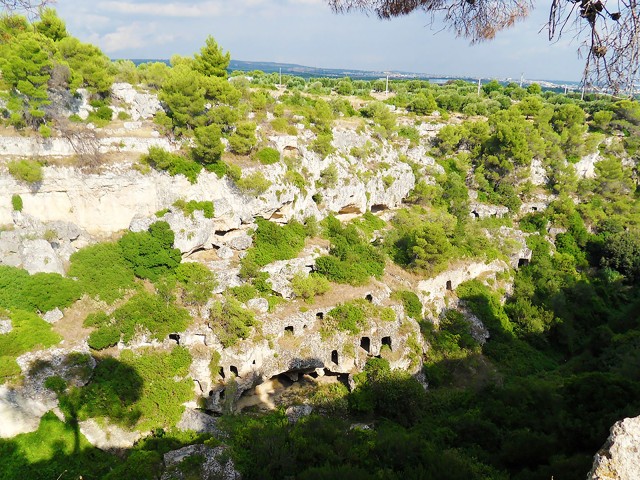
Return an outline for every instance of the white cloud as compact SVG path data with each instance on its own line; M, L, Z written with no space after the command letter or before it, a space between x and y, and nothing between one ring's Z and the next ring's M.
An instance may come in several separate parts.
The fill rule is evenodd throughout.
M121 51L156 46L172 42L176 39L175 35L167 33L159 34L155 25L138 22L118 27L115 31L107 33L101 36L98 42L107 53L111 53Z
M206 16L220 16L224 11L223 3L219 1L212 1L196 3L167 3L157 2L137 3L121 1L108 1L101 4L102 8L111 12L141 15L176 17L195 18Z

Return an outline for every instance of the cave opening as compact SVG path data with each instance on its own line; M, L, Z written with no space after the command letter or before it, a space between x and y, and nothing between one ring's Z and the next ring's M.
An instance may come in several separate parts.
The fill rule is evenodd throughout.
M360 347L368 353L370 353L371 343L371 341L369 337L362 337L360 341Z

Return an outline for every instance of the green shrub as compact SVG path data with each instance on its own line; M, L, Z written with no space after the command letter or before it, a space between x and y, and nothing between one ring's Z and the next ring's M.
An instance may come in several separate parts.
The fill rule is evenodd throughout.
M38 129L38 131L42 137L46 139L51 137L52 131L50 127L46 125L42 124Z
M147 278L154 281L164 274L172 272L180 264L181 258L180 251L172 247L174 240L174 234L167 222L159 221L151 225L148 232L127 232L118 242L124 258L131 266L136 276L140 278Z
M242 155L248 155L256 144L256 139L255 134L256 124L252 122L242 122L237 125L235 132L229 137L229 145L232 152Z
M6 266L0 266L0 308L15 309L37 312L47 312L57 307L62 309L69 306L81 296L81 289L76 281L51 273L37 273L31 276L24 270Z
M176 268L175 275L177 280L182 290L181 298L184 303L190 305L205 305L218 283L215 274L204 265L196 262L186 262L181 264Z
M201 201L191 200L187 202L184 200L180 199L174 202L173 206L181 210L185 216L191 216L192 218L194 212L198 210L202 212L205 218L210 219L214 217L214 207L213 202L209 201Z
M228 298L223 302L216 302L211 308L210 314L211 326L225 348L235 345L239 340L248 338L251 332L250 327L256 325L256 321L253 312L247 309L243 308L240 302L232 298Z
M10 174L17 180L29 183L35 183L43 181L43 169L41 164L35 160L23 159L8 162L8 169Z
M313 303L315 296L321 295L329 291L330 287L329 281L324 277L318 274L314 273L309 274L308 276L300 273L295 275L291 281L291 285L295 296L304 299L306 302Z
M272 182L265 178L264 173L257 171L237 180L236 184L241 193L245 195L259 196L266 192L272 184Z
M362 284L368 281L371 276L379 277L384 273L385 256L362 238L355 225L343 227L335 217L329 217L325 222L327 226L327 234L331 241L330 255L321 257L316 260L316 271L325 276L330 280L339 283Z
M337 185L339 178L337 167L333 162L328 167L323 170L320 175L320 181L322 185L326 188L333 188Z
M15 358L27 352L37 348L48 348L59 343L62 337L52 331L51 325L46 322L34 313L18 310L10 312L4 312L3 315L9 318L12 323L12 330L8 333L0 335L0 384L12 377L20 374L20 369L15 362Z
M258 291L254 285L248 284L244 284L239 286L229 288L229 293L236 299L241 303L245 303L250 300L254 298L258 295Z
M90 347L95 350L100 350L114 346L121 340L121 334L117 326L104 326L90 334L87 342Z
M332 145L333 136L331 132L319 133L317 137L311 144L309 148L313 151L319 154L323 158L329 155L335 151L335 149Z
M192 184L196 183L199 174L203 168L201 164L194 161L183 156L169 152L159 147L150 147L148 155L141 157L141 162L157 169L166 171L173 176L181 174L185 176Z
M306 233L303 225L296 221L291 221L287 224L282 226L259 217L255 219L258 226L254 236L254 246L247 251L247 255L242 260L243 276L255 276L259 268L264 266L277 260L284 260L295 258L304 247Z
M346 303L337 306L328 312L328 317L336 322L336 328L342 331L347 331L354 335L360 332L362 328L366 327L367 321L365 313L361 307L353 303Z
M11 479L26 478L32 479L41 478L51 478L56 479L62 471L71 478L78 478L95 479L102 478L121 460L116 456L105 452L91 445L84 435L78 431L77 426L70 422L66 423L58 419L53 410L44 414L36 431L19 435L11 439L0 439L0 449L3 461L3 470L0 477L7 480Z
M256 156L260 162L264 165L269 165L274 164L280 161L280 153L275 149L270 147L266 147L257 152Z
M135 276L132 266L124 257L122 249L118 243L102 243L86 247L74 253L70 258L69 276L77 279L82 291L99 298L107 303L111 303L122 296L126 291L132 289L135 284Z
M418 297L414 292L405 290L400 291L394 292L393 297L401 300L403 305L405 314L409 317L417 321L422 321L422 312L423 306Z
M11 199L12 207L14 211L21 212L23 209L23 201L20 195L14 194Z
M187 327L191 318L188 311L169 302L160 296L144 291L134 295L127 303L116 309L108 318L101 314L97 316L87 318L86 325L94 324L97 328L91 335L89 339L89 345L95 349L107 348L116 344L120 339L127 344L137 332L147 330L155 340L163 340L171 333L182 331Z
M67 384L65 380L59 376L55 375L49 377L45 380L44 385L47 389L51 390L59 395L63 393L67 389Z

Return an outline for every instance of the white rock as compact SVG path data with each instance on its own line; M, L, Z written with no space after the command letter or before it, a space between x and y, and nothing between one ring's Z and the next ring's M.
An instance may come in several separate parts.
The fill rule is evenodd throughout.
M63 318L64 316L63 312L58 308L49 311L43 314L42 317L46 322L52 324L57 322Z
M5 385L0 385L0 420L0 438L10 438L22 433L32 432L38 429L40 419L51 407L51 406L24 395L19 391L11 389Z
M603 447L595 456L592 470L588 474L588 480L638 480L640 472L640 417L627 418L616 423L611 429L610 435Z
M217 419L199 410L195 410L190 408L186 408L182 416L180 422L175 426L182 431L193 431L199 433L205 433L212 434L219 437L223 432L217 427Z
M6 334L11 332L13 327L12 328L12 323L10 319L0 319L0 334Z
M189 457L194 456L204 457L204 461L201 465L200 479L240 480L241 476L227 452L227 447L221 446L214 448L201 444L199 445L192 445L176 450L164 454L164 463L166 468L161 477L161 480L174 480L183 479L184 476L180 470L180 463Z
M49 273L55 273L64 274L64 267L61 260L57 256L50 243L42 239L35 240L24 240L22 254L23 262L23 268L31 274L40 272Z
M148 119L154 116L159 111L163 109L156 95L147 93L141 93L134 89L133 86L127 83L114 83L111 92L112 98L119 100L128 105L129 114L134 121L141 119Z
M79 422L80 431L87 439L91 444L103 450L112 449L130 449L142 436L141 432L134 431L127 431L116 425L109 424L104 421L99 424L93 419Z
M247 307L252 309L260 313L267 313L269 309L269 303L265 298L259 297L251 299L246 303Z
M222 246L217 250L217 254L219 258L224 259L229 259L233 257L234 253L232 249L226 246Z

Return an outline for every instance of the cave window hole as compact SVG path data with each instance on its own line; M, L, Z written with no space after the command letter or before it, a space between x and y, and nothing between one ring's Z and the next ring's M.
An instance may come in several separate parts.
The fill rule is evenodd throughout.
M292 326L286 326L285 329L285 333L287 333L287 332L293 335L294 333L294 327Z
M238 367L231 365L229 368L230 372L237 377L239 377Z
M368 353L370 353L371 343L370 338L368 337L362 337L360 341L360 347Z
M170 340L174 340L177 344L178 345L180 345L180 336L181 335L173 333L175 334L170 334L169 337Z
M529 265L529 259L524 258L520 258L518 262L518 267L523 267Z
M219 369L219 376L223 379L225 379L225 376L224 369L225 368L221 367Z
M338 365L339 363L339 359L338 352L337 350L333 350L331 353L331 360L334 364Z
M319 320L323 320L324 316L324 313L322 312L317 312L316 314L316 318Z
M392 351L392 340L390 336L386 336L382 338L381 341L382 346L388 346Z
M371 303L373 302L373 298L372 294L367 294L365 297L366 300Z

